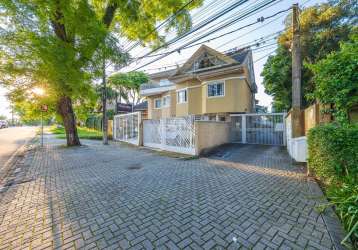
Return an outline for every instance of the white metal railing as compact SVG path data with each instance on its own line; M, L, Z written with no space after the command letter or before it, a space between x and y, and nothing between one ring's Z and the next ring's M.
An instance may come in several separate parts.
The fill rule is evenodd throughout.
M114 116L113 129L113 136L114 140L122 141L130 143L135 145L139 145L140 143L140 133L141 113L139 112L135 112L133 113L123 114Z
M143 120L143 145L154 148L158 148L164 150L182 153L187 154L195 155L195 135L194 116L188 116L184 117L165 118L158 120Z

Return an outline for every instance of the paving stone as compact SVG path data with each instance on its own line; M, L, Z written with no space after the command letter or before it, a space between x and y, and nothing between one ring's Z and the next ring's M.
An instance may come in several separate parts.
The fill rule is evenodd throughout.
M31 181L11 186L0 194L0 249L23 249L31 247L35 249L238 249L333 249L333 244L330 235L321 216L314 211L314 206L320 203L314 199L310 200L304 172L292 163L283 148L257 145L236 146L225 159L216 156L186 161L115 143L105 147L98 141L83 141L84 147L66 148L59 146L65 141L47 137L46 146L29 151L23 159L23 164L28 167L17 174L16 178L25 178ZM134 165L140 165L141 169L132 169Z

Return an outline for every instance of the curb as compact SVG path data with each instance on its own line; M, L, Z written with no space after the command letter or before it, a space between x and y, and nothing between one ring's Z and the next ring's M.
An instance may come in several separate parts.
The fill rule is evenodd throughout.
M27 140L17 149L15 151L11 156L6 162L0 171L0 193L6 188L7 184L7 180L9 176L11 171L16 164L18 160L18 156L26 152L27 150L27 146L31 144L29 143L33 141L37 138L37 135L35 135Z
M322 218L326 226L329 235L336 250L346 250L347 248L341 244L341 242L344 238L345 237L345 233L343 228L338 217L334 211L331 206L326 208L325 212L321 213ZM314 179L315 178L309 178L308 176L307 181L308 189L313 196L323 197L326 197L325 196L321 189ZM326 203L327 199L325 198Z

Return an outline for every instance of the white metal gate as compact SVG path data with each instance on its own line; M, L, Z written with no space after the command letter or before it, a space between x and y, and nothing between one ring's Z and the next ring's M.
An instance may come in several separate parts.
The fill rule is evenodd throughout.
M195 155L195 132L194 119L192 116L182 117L165 118L158 120L143 120L143 145L154 148L158 148L164 150L182 153L187 154Z
M139 112L136 112L132 113L119 115L115 115L114 117L113 128L113 136L114 140L117 140L127 142L132 144L139 145L140 141L139 140L139 136L141 117L141 113Z
M236 142L252 144L282 145L286 145L285 117L285 113L270 113L266 114L258 113L252 114L231 114L231 141Z

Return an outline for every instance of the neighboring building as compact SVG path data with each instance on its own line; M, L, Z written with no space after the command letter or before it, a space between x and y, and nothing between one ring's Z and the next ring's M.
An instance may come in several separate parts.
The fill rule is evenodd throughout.
M247 49L238 50L223 54L204 45L199 48L183 66L177 69L158 73L150 75L151 83L141 85L140 95L147 97L148 105L148 119L155 119L169 117L195 115L197 119L208 120L227 120L229 114L236 113L250 113L255 112L255 100L254 96L257 90L254 78L254 74L251 50Z
M117 114L123 114L135 112L142 112L142 116L143 118L147 118L148 108L148 103L149 102L145 101L135 105L132 108L132 104L122 103L118 103L117 106Z

